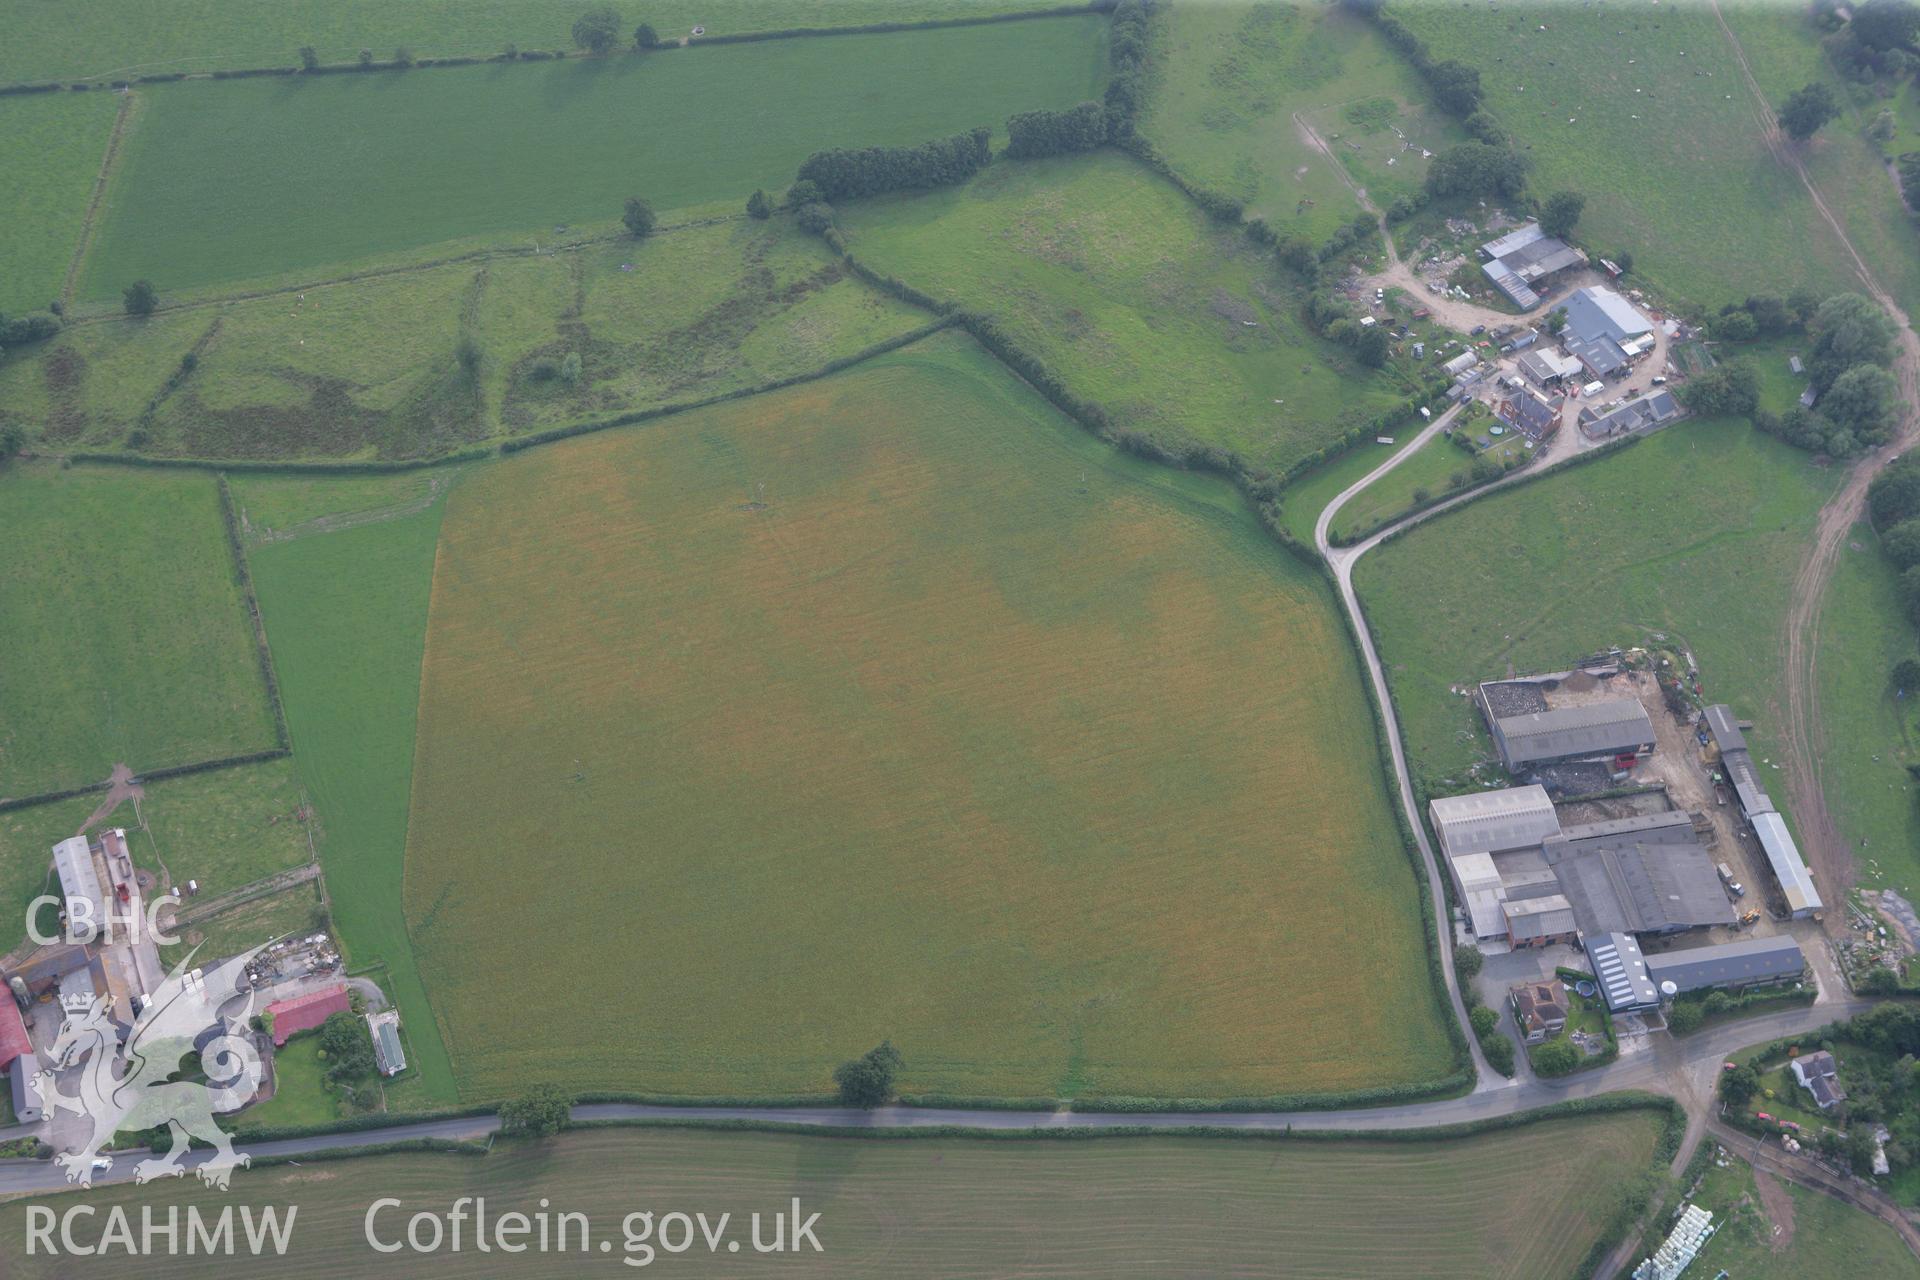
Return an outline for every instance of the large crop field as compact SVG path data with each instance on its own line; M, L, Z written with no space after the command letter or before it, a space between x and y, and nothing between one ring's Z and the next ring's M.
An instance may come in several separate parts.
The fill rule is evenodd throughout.
M1123 1277L1192 1274L1358 1280L1389 1274L1529 1280L1572 1275L1653 1155L1660 1125L1654 1112L1543 1121L1499 1134L1454 1140L1341 1142L1189 1137L1084 1139L870 1138L657 1129L580 1131L544 1144L504 1144L485 1156L402 1154L245 1171L233 1184L241 1203L299 1205L293 1247L264 1274L291 1279L364 1273L382 1260L367 1246L363 1223L373 1195L397 1197L404 1206L376 1218L380 1232L420 1209L442 1213L461 1196L484 1197L490 1214L550 1207L587 1215L593 1239L610 1238L612 1256L530 1252L514 1257L512 1275L557 1276L624 1273L622 1219L638 1209L729 1214L736 1238L748 1239L750 1218L799 1199L822 1246L741 1267L740 1256L655 1253L655 1263L698 1275ZM24 1202L0 1207L0 1242L19 1277L118 1275L102 1261L27 1257ZM230 1199L183 1180L163 1179L144 1189L119 1185L92 1193L100 1216L123 1204L138 1223L139 1207L199 1204L212 1211ZM205 1259L155 1257L142 1262L143 1277L203 1275ZM444 1254L410 1261L433 1275L457 1259ZM66 1197L31 1200L63 1210Z
M251 545L249 554L286 707L300 778L316 808L319 846L338 932L353 967L383 964L382 975L407 1021L411 1063L419 1075L389 1093L395 1107L451 1102L454 1082L413 957L400 902L416 711L433 560L447 490L436 479L423 490L418 476L334 481L262 476L235 485L236 501L262 536L274 521L280 536Z
M6 99L0 106L0 172L7 175L8 210L6 234L0 237L0 311L15 313L43 309L59 297L120 102L114 94L70 93Z
M562 223L610 221L628 196L644 195L659 209L744 200L755 187L784 188L801 159L823 147L913 143L980 125L998 126L1014 110L1066 106L1098 94L1104 72L1105 24L1093 15L947 30L778 41L609 59L149 87L110 190L110 205L85 266L82 296L113 299L129 280L150 277L162 291L355 260L363 256L481 234L532 240ZM314 148L313 138L340 139L341 145Z
M495 1098L534 1080L682 1095L822 1093L833 1064L888 1036L907 1054L906 1091L973 1095L1228 1096L1392 1086L1446 1075L1450 1056L1429 983L1417 888L1379 784L1377 749L1350 648L1321 583L1267 541L1226 487L1126 459L1055 415L962 337L947 334L827 381L645 427L569 442L470 473L451 497L436 564L408 842L406 901L412 937L466 1097ZM531 1021L503 994L539 982L543 1016Z
M1427 42L1435 59L1456 58L1479 69L1488 107L1516 137L1534 163L1530 186L1541 193L1569 187L1588 197L1578 235L1600 253L1628 250L1643 281L1672 298L1706 308L1762 291L1784 294L1801 285L1829 293L1854 286L1850 262L1793 173L1767 149L1755 103L1741 75L1732 45L1706 5L1584 6L1402 4L1393 12Z
M120 448L131 442L148 454L220 458L413 457L442 453L486 440L734 391L813 370L928 323L928 315L850 276L823 244L782 217L764 223L738 219L661 231L647 241L589 242L560 252L469 261L162 314L143 321L112 318L72 325L46 346L0 366L0 415L43 426L47 439L68 447ZM579 377L570 382L555 372L573 353L581 356ZM471 371L458 358L464 341L480 356ZM190 349L195 357L187 376L174 378Z
M17 463L0 471L0 525L7 549L0 576L0 794L17 797L101 780L121 761L140 771L273 747L274 729L254 638L226 539L215 480L211 475Z
M1463 780L1466 767L1492 753L1470 701L1450 690L1517 671L1543 670L1606 646L1643 643L1656 631L1686 644L1698 658L1708 695L1758 720L1755 737L1764 749L1780 728L1781 628L1791 580L1815 517L1839 477L1740 422L1709 420L1679 425L1611 457L1471 503L1371 552L1360 561L1354 578L1390 671L1413 769L1431 781Z
M1143 131L1186 179L1244 202L1249 215L1263 218L1282 234L1302 234L1317 243L1362 211L1339 171L1308 139L1302 123L1328 141L1351 176L1380 208L1419 188L1425 175L1421 149L1436 151L1463 137L1455 123L1427 103L1424 86L1412 68L1364 21L1335 6L1226 0L1178 0L1163 10L1159 81Z
M1388 375L1363 369L1304 329L1297 286L1238 233L1213 225L1176 187L1123 155L1112 152L1066 161L998 162L967 186L912 198L887 198L842 211L853 253L868 264L934 296L991 313L1021 345L1044 358L1078 395L1102 403L1119 423L1170 442L1226 446L1260 466L1281 468L1406 396Z

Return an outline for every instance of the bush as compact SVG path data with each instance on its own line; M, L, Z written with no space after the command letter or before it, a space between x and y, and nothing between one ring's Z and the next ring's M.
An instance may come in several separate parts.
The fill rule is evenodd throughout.
M314 47L309 45L299 47L298 54L303 70L309 72L316 71L320 65L320 60Z
M558 372L560 380L569 385L577 384L581 376L582 370L582 360L579 352L569 352L560 363Z
M60 331L60 322L57 316L49 312L42 312L13 317L0 323L0 350L15 348L46 340Z
M1750 341L1758 335L1758 326L1753 315L1744 309L1736 309L1716 317L1710 322L1709 329L1711 336L1720 341L1739 342Z
M636 47L641 50L650 50L660 47L661 41L655 29L649 24L641 23L634 32L634 42Z
M746 211L749 216L757 220L764 220L770 218L772 211L772 205L764 190L756 189L750 196L746 204Z
M629 197L625 203L622 218L623 225L634 238L644 238L654 230L656 223L656 215L649 202L638 197Z
M1550 1077L1569 1074L1580 1065L1581 1053L1569 1040L1558 1038L1538 1046L1534 1051L1532 1059L1535 1070L1541 1075Z
M1503 1036L1494 1036L1481 1041L1481 1048L1491 1066L1501 1074L1510 1077L1514 1075L1515 1049L1511 1040Z
M795 219L797 225L802 229L815 234L823 234L833 226L833 211L830 205L821 201L816 201L803 206L796 212Z
M870 1109L885 1104L893 1095L896 1075L905 1062L888 1040L860 1057L842 1064L833 1073L841 1103L846 1105Z
M1667 1024L1670 1031L1676 1034L1688 1034L1698 1029L1703 1022L1704 1012L1699 1004L1692 1002L1676 1002L1668 1011Z
M1476 976L1482 971L1484 964L1484 956L1478 947L1471 944L1457 944L1454 949L1454 964L1456 972L1462 977L1469 979Z
M1468 1018L1476 1038L1484 1039L1493 1033L1498 1026L1500 1019L1498 1010L1483 1005L1473 1007Z
M157 307L158 299L157 294L151 282L143 279L133 282L123 292L123 302L126 313L131 316L142 317L151 315Z

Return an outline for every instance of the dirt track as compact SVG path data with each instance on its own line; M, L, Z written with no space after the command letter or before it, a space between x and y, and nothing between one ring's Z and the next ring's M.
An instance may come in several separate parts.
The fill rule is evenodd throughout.
M1793 581L1783 645L1786 678L1784 718L1788 792L1816 878L1823 883L1828 901L1837 901L1854 879L1854 859L1827 809L1818 776L1819 753L1825 738L1817 693L1820 608L1840 550L1852 525L1861 517L1870 480L1920 436L1920 343L1906 314L1879 284L1808 174L1799 150L1785 136L1716 0L1711 6L1752 96L1767 145L1779 161L1791 168L1852 262L1863 290L1898 323L1899 349L1895 369L1907 410L1894 441L1864 457L1819 515L1814 539Z

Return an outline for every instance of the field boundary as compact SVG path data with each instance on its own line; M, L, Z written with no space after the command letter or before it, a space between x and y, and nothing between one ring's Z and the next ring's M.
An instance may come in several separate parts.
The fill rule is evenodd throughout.
M225 473L216 473L217 488L236 579L241 588L256 642L257 659L273 719L278 749L284 753L290 751L290 735L262 615L250 571L236 511Z
M133 774L131 782L138 784L245 766L288 757L293 753L285 746L157 768ZM113 785L110 779L57 790L18 797L0 798L0 813L22 809L106 791Z
M309 70L301 66L229 67L186 72L151 72L135 76L104 72L0 84L0 96L61 92L86 92L102 87L122 90L132 85L272 77L291 77L424 70L492 64L578 60L613 56L640 57L679 50L797 39L897 33L982 26L1023 21L1084 16L1111 12L1116 0L1088 0L1082 3L999 13L822 27L779 28L668 40L648 50L628 45L612 55L598 55L582 50L527 50L510 57L504 53L418 57L405 62L394 60L321 64Z
M124 94L109 134L102 160L60 291L60 301L63 314L71 309L77 279L87 253L122 142L136 103L135 95L130 92Z

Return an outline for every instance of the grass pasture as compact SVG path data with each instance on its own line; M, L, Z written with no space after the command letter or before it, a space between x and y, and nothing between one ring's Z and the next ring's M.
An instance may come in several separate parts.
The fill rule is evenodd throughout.
M225 458L409 458L449 452L483 441L726 392L806 372L926 324L928 315L851 277L820 241L782 217L762 223L739 219L662 231L647 241L592 242L559 253L455 263L131 320L110 318L73 325L45 346L0 364L0 412L41 427L49 441L68 447L137 448L155 455ZM572 385L551 374L570 353L581 355L581 377ZM464 338L482 354L477 371L464 370L457 355ZM189 349L196 353L193 369L161 397Z
M1437 434L1420 447L1417 453L1348 501L1331 523L1331 536L1352 541L1392 521L1413 508L1421 492L1432 498L1454 491L1449 482L1454 475L1468 473L1475 457L1454 445L1444 434ZM1457 429L1477 432L1485 430L1485 422L1465 422ZM1384 450L1375 450L1373 456L1384 456Z
M102 780L121 761L140 771L273 747L274 729L253 635L225 535L215 479L211 475L18 463L0 472L0 520L9 553L0 569L0 779L0 795L21 796Z
M660 210L745 199L755 187L784 188L805 156L823 147L913 143L980 125L999 126L1011 112L1097 98L1104 74L1105 19L1091 15L957 29L770 42L634 57L417 71L154 85L139 90L146 100L110 186L110 208L86 261L82 296L111 300L130 279L151 278L162 291L353 261L369 255L481 234L534 240L557 224L611 222L629 195L644 194ZM317 136L351 142L315 149Z
M44 309L59 296L119 106L118 96L104 93L65 93L6 99L0 106L0 171L7 174L9 212L6 235L0 237L0 312L16 313Z
M576 1252L529 1252L514 1258L513 1274L554 1277L621 1273L622 1218L638 1206L731 1214L731 1235L747 1238L750 1217L799 1198L822 1244L754 1269L705 1249L655 1257L677 1272L737 1275L760 1269L795 1275L1158 1277L1188 1270L1210 1275L1269 1275L1281 1258L1288 1276L1351 1280L1388 1274L1514 1279L1572 1275L1633 1181L1652 1159L1659 1129L1650 1112L1546 1121L1498 1134L1446 1141L1333 1142L1179 1137L1068 1140L937 1138L882 1139L665 1129L580 1131L541 1144L503 1143L486 1156L407 1153L250 1170L235 1180L232 1196L206 1192L192 1179L109 1186L92 1194L102 1218L116 1205L139 1223L139 1206L200 1205L209 1213L228 1201L301 1206L292 1246L272 1272L290 1279L366 1273L387 1264L367 1246L363 1223L373 1191L402 1200L392 1222L429 1207L439 1214L461 1196L485 1197L489 1211L534 1210L537 1200L587 1215L593 1237L613 1244L597 1266ZM111 1261L26 1254L26 1203L65 1209L69 1196L0 1205L0 1239L21 1278L113 1276ZM142 1266L156 1280L202 1274L205 1260L157 1256Z
M1394 128L1434 152L1464 136L1447 117L1427 104L1423 82L1370 25L1334 6L1230 0L1180 0L1162 9L1159 83L1141 130L1188 181L1233 197L1283 234L1300 234L1317 243L1362 211L1334 165L1308 141L1295 119L1296 112L1334 148L1351 175L1380 208L1421 187L1425 163L1417 152L1401 154Z
M1406 396L1387 375L1364 370L1303 328L1296 285L1238 233L1212 224L1176 187L1122 154L1106 152L1069 160L997 163L966 186L910 198L883 198L841 211L853 253L863 261L932 295L992 314L1016 341L1048 362L1077 394L1104 404L1118 423L1176 443L1198 442L1228 447L1261 466L1279 469Z
M406 904L415 949L467 1098L499 1098L534 1080L677 1095L821 1093L834 1063L887 1036L907 1054L906 1090L971 1095L1232 1096L1393 1085L1443 1076L1451 1056L1430 990L1415 882L1377 778L1377 750L1350 649L1323 585L1262 535L1225 485L1124 458L1054 414L962 336L949 333L821 382L629 431L571 441L471 472L451 498L435 569L408 840ZM498 994L537 975L563 1044L518 1016ZM1293 904L1302 878L1321 899L1305 916ZM633 975L610 987L585 973Z
M1706 693L1755 719L1759 755L1780 724L1780 627L1793 573L1817 513L1840 477L1735 420L1703 420L1672 427L1613 456L1476 501L1420 526L1365 556L1354 577L1389 668L1413 769L1431 781L1462 779L1467 766L1493 753L1469 701L1449 690L1513 672L1539 671L1614 643L1630 646L1659 631L1688 645L1700 664Z
M328 914L315 884L307 881L271 895L244 902L189 925L175 927L177 943L159 947L160 962L169 967L183 962L191 952L196 964L243 953L249 949L290 934L303 934L323 928Z
M413 956L400 903L422 648L445 489L428 491L429 502L415 511L418 477L332 480L258 475L236 482L235 499L243 510L267 513L291 529L319 530L254 546L248 553L280 681L301 780L315 807L335 927L353 968L384 963L384 976L407 1023L410 1063L419 1074L393 1091L396 1106L452 1102L453 1078ZM383 509L391 516L330 529L316 522Z
M1738 1159L1725 1168L1709 1168L1693 1201L1713 1211L1721 1228L1692 1265L1710 1276L1724 1270L1745 1280L1851 1280L1855 1277L1920 1278L1920 1265L1892 1228L1831 1197L1777 1180L1778 1195L1791 1205L1791 1216L1770 1214L1756 1189L1754 1169Z

